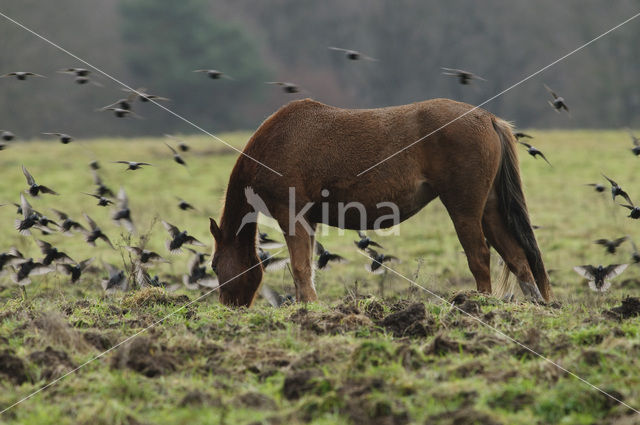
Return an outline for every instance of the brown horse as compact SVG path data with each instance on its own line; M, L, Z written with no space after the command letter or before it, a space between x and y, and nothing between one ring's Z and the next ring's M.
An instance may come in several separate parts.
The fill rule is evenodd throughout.
M215 241L212 266L221 281L220 300L226 305L251 306L260 285L263 272L256 253L257 223L243 219L256 213L247 193L257 194L283 231L290 255L297 300L308 303L317 299L313 281L314 226L319 223L351 229L370 229L376 226L384 228L409 218L438 196L448 211L465 252L479 292L491 293L489 244L496 249L517 279L525 295L537 299L549 300L551 293L548 279L529 219L520 179L514 136L508 123L481 109L472 110L470 105L446 99L435 99L407 105L376 109L346 110L307 99L289 103L268 118L253 135L233 168L228 185L225 204L219 226L211 218L210 229ZM433 134L359 176L357 175L433 131ZM389 219L389 210L380 210L379 205L384 202L397 206L397 220ZM436 129L459 117L456 121L438 131ZM360 206L345 210L345 204ZM305 220L290 220L297 215Z

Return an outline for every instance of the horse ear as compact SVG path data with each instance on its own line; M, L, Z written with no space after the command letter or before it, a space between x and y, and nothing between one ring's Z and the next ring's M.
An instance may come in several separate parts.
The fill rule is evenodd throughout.
M222 233L220 229L214 219L210 217L210 231L216 241L220 241L222 238Z

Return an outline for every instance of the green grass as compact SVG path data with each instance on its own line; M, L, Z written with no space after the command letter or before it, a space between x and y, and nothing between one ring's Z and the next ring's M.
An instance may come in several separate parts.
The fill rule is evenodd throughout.
M0 423L60 424L289 423L489 423L522 424L541 423L594 424L623 419L631 412L582 383L394 275L370 276L364 269L365 260L353 247L354 234L322 227L319 239L332 251L345 255L350 261L315 273L320 303L272 309L262 299L250 310L232 310L218 304L216 293L173 314L163 322L0 416ZM481 311L478 317L638 409L640 405L640 317L618 322L604 317L601 312L640 292L640 271L633 265L618 278L608 294L595 295L572 269L573 265L629 262L631 247L626 242L614 256L591 242L600 237L638 236L638 223L626 217L626 210L613 204L608 193L598 194L583 183L602 181L601 172L618 181L634 200L640 190L637 158L631 156L627 134L619 131L534 132L534 144L546 154L553 167L520 152L525 191L533 223L543 227L536 232L559 306L539 306L528 303L506 303L491 297L469 295ZM238 154L206 137L187 137L193 150L184 155L190 167L185 169L172 162L162 139L77 141L65 146L51 141L15 144L0 153L0 202L17 202L25 184L20 168L23 163L40 183L56 189L62 196L29 200L34 208L54 218L49 208L62 209L78 220L85 211L95 219L119 249L91 248L78 236L51 235L45 238L79 260L90 257L123 266L125 240L110 218L110 210L95 206L94 199L80 193L94 191L87 163L99 159L103 181L112 188L126 187L137 228L144 234L150 233L148 246L172 260L152 270L174 284L186 270L187 255L171 256L164 247L165 233L158 219L167 220L210 244L207 217L219 217L226 181ZM157 289L105 296L99 283L103 273L96 273L71 286L64 275L35 276L25 295L5 276L0 278L0 364L17 360L23 367L21 385L0 365L0 408L10 405L49 382L173 312L201 294L182 289L169 295ZM475 289L452 224L438 200L398 228L399 235L377 238L387 251L404 260L392 268L448 299L457 291ZM14 245L29 256L41 257L32 237L22 237L13 229L14 207L0 207L0 251ZM395 335L381 320L415 302L424 303L427 315L404 335ZM265 274L265 282L283 293L294 290L287 270ZM154 167L126 173L121 165L109 163L121 159L153 162ZM221 137L241 150L250 133L232 133ZM175 195L193 203L199 211L186 213L177 209ZM499 276L498 256L492 253L493 275ZM272 237L281 238L276 231L266 228Z

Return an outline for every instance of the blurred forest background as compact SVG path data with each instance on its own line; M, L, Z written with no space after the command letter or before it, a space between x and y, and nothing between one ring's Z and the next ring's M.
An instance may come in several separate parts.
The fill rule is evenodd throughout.
M164 105L211 132L255 128L284 102L308 96L334 106L365 108L408 103L436 97L448 97L476 105L640 11L638 1L538 0L534 2L447 0L328 0L315 2L296 0L179 0L24 0L2 3L0 11L134 88L145 87L152 93L172 98ZM38 136L43 131L64 131L77 137L151 135L166 133L193 133L197 130L151 104L136 104L136 112L145 119L118 120L109 113L100 113L95 110L127 95L114 82L99 74L93 77L103 86L74 84L72 76L55 73L62 68L84 65L0 16L0 72L29 71L47 75L48 79L0 79L0 129L12 130L22 140ZM640 17L487 105L487 109L523 127L570 127L611 128L640 125L640 91L637 80L640 75ZM487 79L463 87L454 79L441 75L440 67L463 68ZM573 115L557 114L550 108L544 82L565 98ZM380 61L350 61L327 46L339 46L358 50ZM306 92L290 96L265 81L289 81L300 85ZM211 67L229 74L233 79L212 80L192 70Z

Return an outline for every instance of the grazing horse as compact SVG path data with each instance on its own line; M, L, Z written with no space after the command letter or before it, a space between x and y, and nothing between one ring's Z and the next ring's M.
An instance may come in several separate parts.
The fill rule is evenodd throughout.
M317 223L357 230L389 227L412 216L436 197L440 197L452 220L480 292L491 293L489 244L497 249L509 271L515 275L525 295L538 300L549 300L551 293L548 278L529 219L520 179L515 139L510 124L481 109L475 109L470 105L446 99L435 99L406 105L374 109L343 109L304 99L289 103L267 118L248 142L231 173L220 223L210 218L210 230L215 240L214 252L211 264L221 283L220 300L224 305L251 306L261 283L263 271L256 251L257 223L242 219L256 214L247 193L258 196L282 229L289 250L297 301L309 302L317 299L313 278L314 231ZM385 219L389 211L378 208L381 203L391 203L397 207L397 220ZM401 150L426 135L430 135L407 149ZM291 221L292 216L300 215L308 225L301 220ZM345 210L344 204L360 206Z

